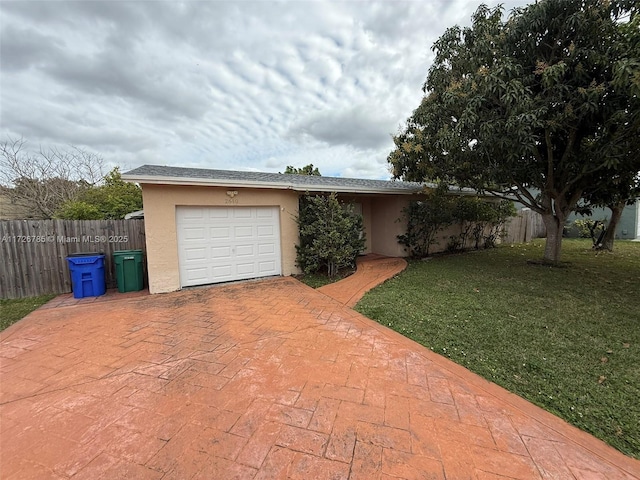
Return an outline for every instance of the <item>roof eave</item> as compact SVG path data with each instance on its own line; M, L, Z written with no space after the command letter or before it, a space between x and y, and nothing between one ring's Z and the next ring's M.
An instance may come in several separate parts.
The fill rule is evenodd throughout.
M312 185L295 185L291 183L277 182L264 182L244 180L231 180L200 178L194 178L150 176L122 175L123 180L134 183L145 184L168 185L197 186L204 186L236 188L258 188L288 190L292 190L298 192L324 192L374 194L403 194L407 195L421 193L421 189L392 188L378 189L368 187L346 186Z
M342 186L336 187L324 185L325 186L292 186L291 189L300 192L325 192L348 193L373 194L398 194L409 195L421 193L423 189L415 189L415 190L399 188L391 188L377 189L369 187L350 187Z

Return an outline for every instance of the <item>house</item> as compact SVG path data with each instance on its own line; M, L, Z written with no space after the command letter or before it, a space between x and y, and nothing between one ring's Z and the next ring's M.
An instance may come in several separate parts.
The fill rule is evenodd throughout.
M633 204L625 206L618 224L616 230L615 238L623 240L633 240L640 241L640 199ZM567 218L568 232L568 236L578 236L577 228L572 227L574 221L587 219L607 221L611 216L611 210L606 208L594 208L590 216L585 216L573 213Z
M409 202L420 198L425 185L408 182L201 169L145 165L123 174L123 180L137 183L142 186L150 293L168 292L191 286L277 275L289 275L299 273L296 263L296 246L299 238L296 220L299 197L306 193L337 193L340 199L354 204L357 212L363 215L366 238L365 253L376 253L389 256L405 256L405 252L397 240L397 235L405 233L406 226L398 221Z
M17 201L15 199L11 194L11 189L0 185L0 220L29 219L40 219L44 217L35 212L35 208L23 202Z
M139 210L128 213L124 217L125 220L134 219L143 219L144 217L144 211L142 210Z
M615 239L628 240L640 241L640 197L633 204L625 206L616 229ZM576 220L584 220L589 219L597 221L608 221L611 216L611 210L608 208L602 208L594 207L590 215L584 215L573 212L569 215L565 221L564 235L568 237L579 237L579 230L573 225ZM529 208L514 199L514 204L519 211L524 208ZM538 196L541 192L536 189L530 189L530 193L534 196Z

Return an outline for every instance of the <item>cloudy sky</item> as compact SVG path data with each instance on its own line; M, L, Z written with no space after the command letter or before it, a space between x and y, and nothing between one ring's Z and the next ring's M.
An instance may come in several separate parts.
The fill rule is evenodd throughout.
M289 165L299 167L312 163L325 175L368 178L389 178L386 159L393 146L391 139L421 100L421 88L433 57L430 47L449 25L467 25L480 0L361 1L335 2L309 1L188 1L177 2L112 0L106 1L0 1L0 140L23 137L31 148L76 145L101 155L111 164L127 170L143 164L277 172ZM527 1L502 1L506 12Z

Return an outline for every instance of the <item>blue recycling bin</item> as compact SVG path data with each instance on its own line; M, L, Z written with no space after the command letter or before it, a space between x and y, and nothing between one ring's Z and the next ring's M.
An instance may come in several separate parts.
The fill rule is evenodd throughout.
M105 273L104 264L105 255L97 253L86 253L82 254L73 254L68 256L67 259L71 275L73 295L76 298L92 297L104 295L106 291Z

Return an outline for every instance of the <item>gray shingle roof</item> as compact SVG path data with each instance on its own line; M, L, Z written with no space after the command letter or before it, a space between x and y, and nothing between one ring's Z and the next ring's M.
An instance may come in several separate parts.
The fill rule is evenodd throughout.
M245 186L252 186L268 188L287 188L300 191L372 192L373 193L416 193L422 190L424 184L410 182L361 179L258 172L189 168L153 165L144 165L123 174L123 179L140 183L160 183L204 185Z

